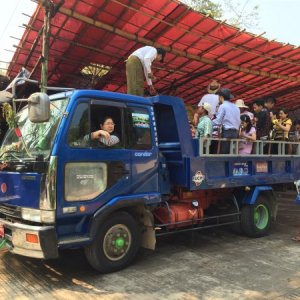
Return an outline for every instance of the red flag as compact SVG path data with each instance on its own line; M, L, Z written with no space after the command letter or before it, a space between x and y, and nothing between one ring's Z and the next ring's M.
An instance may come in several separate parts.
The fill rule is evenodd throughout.
M20 129L18 128L13 129L15 130L15 134L16 134L18 138L22 137L22 134Z

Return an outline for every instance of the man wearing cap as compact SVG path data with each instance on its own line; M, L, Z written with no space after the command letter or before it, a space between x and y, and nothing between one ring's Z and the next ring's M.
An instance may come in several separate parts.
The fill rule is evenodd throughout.
M221 125L222 129L221 138L238 138L239 134L240 120L240 113L239 109L235 104L230 102L231 99L234 98L229 89L227 88L223 88L218 91L220 105L215 119L212 121L214 125ZM221 154L229 154L230 150L230 142L221 142Z
M213 119L216 113L217 108L219 104L219 98L216 94L218 91L220 87L220 83L216 80L214 80L208 85L207 89L208 93L203 96L198 104L198 106L200 106L205 102L210 104L211 108L209 115L210 118ZM196 112L194 116L194 121L195 125L197 125L199 118L199 117Z
M246 105L245 104L243 99L239 99L235 101L235 105L240 109L240 116L244 115L248 115L251 121L252 123L254 119L254 114L249 111L248 110L249 107Z
M144 75L146 80L149 87L149 91L151 95L155 95L156 91L151 81L156 79L151 70L151 66L153 61L158 61L163 62L166 52L163 48L157 48L150 46L145 46L136 50L130 55L126 61L126 66L127 88L127 94L137 95L140 96L144 96Z

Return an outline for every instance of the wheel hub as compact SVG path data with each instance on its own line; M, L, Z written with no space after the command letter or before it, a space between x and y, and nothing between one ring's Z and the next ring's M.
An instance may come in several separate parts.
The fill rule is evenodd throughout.
M117 224L115 225L109 229L105 235L103 242L103 248L105 256L110 260L115 261L122 259L130 249L132 241L131 236L130 229L129 231L128 227L123 224Z
M115 242L115 247L118 249L122 249L125 245L125 239L121 237L120 237L116 239Z
M267 225L269 221L269 215L268 210L264 205L260 204L255 208L254 215L254 220L255 226L259 229L263 230Z

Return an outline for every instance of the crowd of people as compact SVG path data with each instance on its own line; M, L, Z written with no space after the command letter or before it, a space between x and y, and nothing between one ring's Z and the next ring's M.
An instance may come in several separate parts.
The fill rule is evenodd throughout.
M191 131L194 138L201 138L205 146L210 149L209 153L215 153L226 154L230 153L230 144L229 139L240 139L238 146L238 150L239 154L250 154L255 151L254 140L292 141L297 142L299 138L300 120L294 120L294 123L289 117L289 112L284 108L279 108L275 107L277 100L273 97L268 97L264 99L256 99L252 105L252 111L245 103L243 99L239 99L232 101L234 97L228 88L221 88L221 84L216 80L212 80L207 89L207 93L200 100L191 125ZM157 48L150 46L145 46L136 50L130 55L126 61L127 93L133 95L144 96L144 80L146 80L150 95L157 94L152 82L156 79L152 72L151 68L153 61L163 62L167 52L162 48ZM263 150L265 154L278 154L278 143L266 143ZM289 145L285 147L285 154L293 154L295 147ZM227 139L220 143L214 139L219 138ZM207 138L213 138L212 142Z
M252 111L245 103L243 99L239 99L232 101L234 97L228 88L222 88L218 80L214 80L208 85L207 92L200 100L193 119L190 124L193 137L203 139L203 144L209 143L208 138L240 139L238 146L238 154L249 154L254 153L255 147L253 142L256 140L290 141L297 142L300 140L300 120L294 120L294 123L289 117L289 112L284 108L276 108L276 100L273 96L265 99L258 99L253 102ZM230 154L230 142L224 140L220 143L214 139L209 145L210 153ZM265 143L264 150L264 154L278 154L278 143ZM295 153L295 148L291 145L286 145L285 150L286 155Z

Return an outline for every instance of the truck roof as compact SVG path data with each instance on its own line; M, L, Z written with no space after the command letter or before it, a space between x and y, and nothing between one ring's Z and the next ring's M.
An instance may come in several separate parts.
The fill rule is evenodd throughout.
M50 96L50 99L53 100L58 99L64 97L77 97L75 98L82 97L101 98L110 99L115 101L130 102L137 103L145 105L152 105L153 101L150 99L153 97L143 97L121 93L106 91L98 90L82 89L73 89L75 90L70 90L65 92L57 93Z

